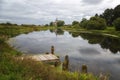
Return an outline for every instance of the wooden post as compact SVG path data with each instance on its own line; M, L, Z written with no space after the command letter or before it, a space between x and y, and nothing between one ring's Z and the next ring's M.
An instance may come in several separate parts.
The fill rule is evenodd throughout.
M69 70L69 58L67 54L65 57L65 59L62 65L62 69L65 70Z
M58 62L56 61L55 60L54 66L57 67L58 66Z
M49 52L44 53L47 54L49 54Z
M67 54L65 57L66 65L67 70L69 67L69 58Z
M82 71L83 73L87 73L87 65L83 64L82 67Z
M54 54L54 46L51 46L51 54Z

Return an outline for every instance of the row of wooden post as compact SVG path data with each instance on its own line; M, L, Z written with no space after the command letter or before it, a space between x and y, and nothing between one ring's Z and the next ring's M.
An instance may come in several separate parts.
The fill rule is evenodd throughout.
M65 59L62 65L62 70L66 70L65 71L67 70L68 72L69 68L69 56L67 55L66 54ZM81 69L83 73L87 73L87 65L83 64L82 67L82 69ZM54 46L51 46L51 54L54 54ZM55 66L57 66L57 64L59 63L55 62Z
M69 57L70 56L66 55L63 63L62 64L62 70L65 71L69 71ZM87 69L87 65L83 64L81 70L82 73L87 73L88 72ZM101 74L100 74L99 78L101 79L99 80L109 80L109 77L105 76ZM51 54L55 55L54 54L54 46L51 46ZM54 64L55 68L56 67L58 66L60 62L56 61ZM47 54L49 54L48 52Z
M62 65L62 70L66 70L65 71L67 70L68 72L69 68L69 56L67 55L66 54L65 59ZM81 71L82 69L82 73L87 73L87 65L83 64L82 67Z

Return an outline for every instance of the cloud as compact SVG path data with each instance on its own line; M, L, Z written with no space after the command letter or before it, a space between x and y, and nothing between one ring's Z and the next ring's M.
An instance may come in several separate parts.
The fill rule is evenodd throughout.
M115 0L0 0L0 22L3 22L8 21L21 24L23 23L40 24L45 24L55 20L56 18L60 19L65 20L65 22L69 24L70 23L74 20L76 20L80 21L83 17L88 18L91 16L95 15L96 13L100 14L101 13L107 8L114 8L120 1L116 2ZM96 4L98 5L95 5Z
M82 0L83 2L91 5L92 3L92 5L99 4L104 0Z

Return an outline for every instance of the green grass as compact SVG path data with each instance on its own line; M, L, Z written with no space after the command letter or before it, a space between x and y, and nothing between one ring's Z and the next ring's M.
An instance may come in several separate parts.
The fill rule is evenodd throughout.
M0 57L0 80L97 80L99 79L95 76L91 74L85 74L76 72L60 71L56 71L55 68L43 63L37 62L31 59L27 59L19 60L21 59L16 59L16 57L11 56L7 54L3 54L5 55L0 55L1 59Z

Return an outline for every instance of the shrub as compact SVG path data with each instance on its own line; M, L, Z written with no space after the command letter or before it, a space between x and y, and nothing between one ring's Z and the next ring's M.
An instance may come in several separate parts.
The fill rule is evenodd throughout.
M120 18L116 18L118 19L114 20L113 25L114 25L116 30L119 31L120 31Z
M105 19L98 17L93 17L88 21L87 26L86 28L89 29L102 30L104 30L106 27L106 23Z
M81 22L80 23L80 27L86 28L87 26L88 20L84 18L83 18Z
M73 26L77 24L79 24L79 22L77 21L73 21L72 23L72 27Z
M60 20L58 21L57 22L57 26L59 27L64 26L65 22L61 20Z
M80 28L80 25L78 24L76 24L72 27L76 28Z

